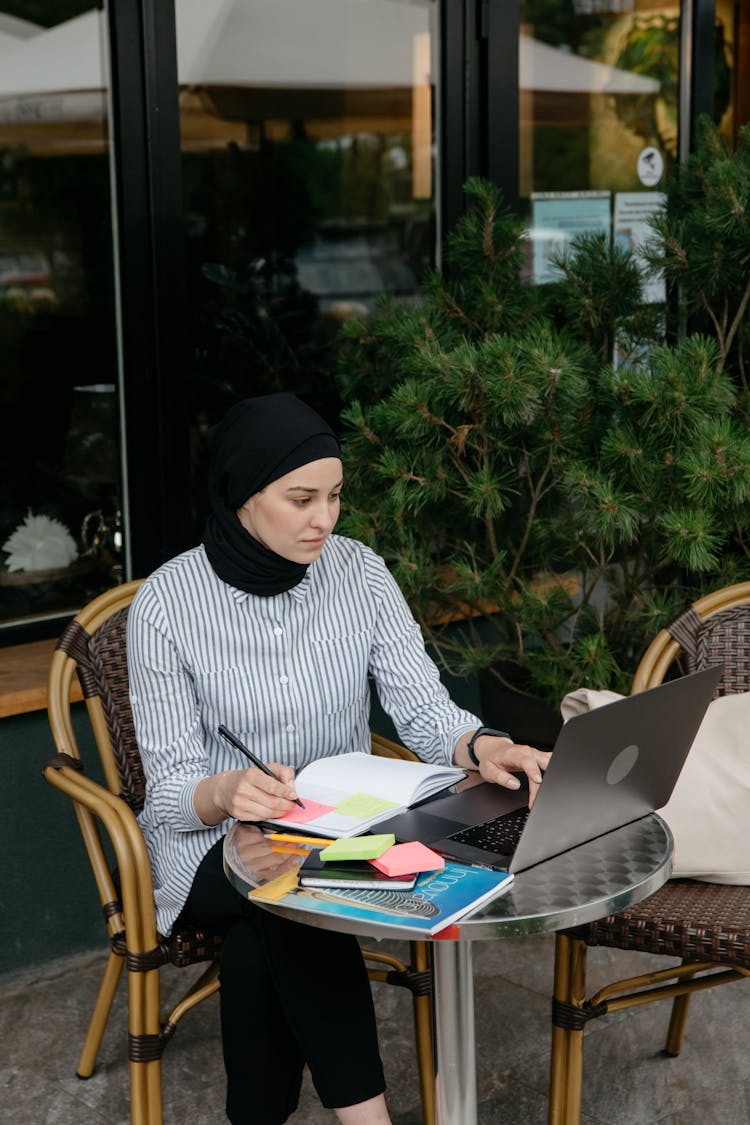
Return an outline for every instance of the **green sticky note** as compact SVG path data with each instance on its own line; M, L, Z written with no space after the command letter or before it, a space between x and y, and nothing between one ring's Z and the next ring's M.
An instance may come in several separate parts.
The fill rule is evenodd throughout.
M377 858L395 843L395 836L389 833L348 838L335 839L332 844L321 850L320 857L321 861L338 860L364 860Z
M365 793L356 793L351 795L337 805L334 811L339 814L360 818L364 818L374 816L389 809L398 807L397 803L380 797Z

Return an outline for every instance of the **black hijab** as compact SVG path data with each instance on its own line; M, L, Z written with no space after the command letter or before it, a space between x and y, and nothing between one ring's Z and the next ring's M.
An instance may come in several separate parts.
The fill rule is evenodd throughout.
M315 411L292 394L278 393L240 401L229 410L220 423L209 432L210 463L208 485L211 508L205 527L203 542L211 566L222 580L237 588L259 596L272 596L291 589L305 577L308 566L288 560L267 548L246 530L236 513L249 497L296 468L316 460L342 456L335 433Z

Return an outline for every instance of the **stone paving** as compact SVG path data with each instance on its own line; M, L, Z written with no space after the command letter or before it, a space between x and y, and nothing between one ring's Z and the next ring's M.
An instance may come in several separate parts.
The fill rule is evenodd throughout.
M747 1125L750 1120L750 1068L746 1046L750 1029L750 982L740 982L693 996L682 1055L672 1060L660 1055L669 1015L668 1004L653 1004L594 1021L586 1031L582 1125ZM56 961L32 972L0 977L0 1040L3 1046L0 1067L0 1121L21 1125L129 1125L125 989L120 988L94 1076L86 1082L75 1077L75 1064L99 981L104 958L99 952ZM544 935L474 945L477 1025L477 1075L480 1125L546 1125L553 939ZM223 1074L219 1040L217 999L213 998L186 1016L163 1058L164 1125L219 1125L223 1120ZM394 1125L419 1125L421 1117L413 1054L409 995L402 990L374 985L381 1040L389 1087L387 1096ZM595 949L589 954L590 983L647 971L655 957ZM308 1079L293 1125L323 1125L334 1120L318 1103ZM180 993L190 971L163 970L165 1000Z

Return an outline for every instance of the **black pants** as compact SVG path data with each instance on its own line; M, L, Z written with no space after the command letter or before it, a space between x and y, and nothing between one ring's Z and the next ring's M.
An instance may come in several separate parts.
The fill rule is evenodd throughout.
M224 1059L227 1076L227 1116L234 1125L282 1125L297 1107L304 1064L308 1065L322 1104L330 1109L355 1104L384 1092L385 1084L379 1052L370 985L356 938L284 920L243 899L227 880L222 867L222 839L203 858L180 918L222 931L220 1008Z

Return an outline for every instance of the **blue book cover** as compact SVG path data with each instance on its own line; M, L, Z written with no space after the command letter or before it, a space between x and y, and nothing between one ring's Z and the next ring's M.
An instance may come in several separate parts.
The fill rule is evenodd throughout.
M490 900L510 886L514 877L507 872L471 867L448 861L442 870L422 873L412 891L337 888L333 890L298 886L282 898L274 901L302 910L366 922L373 925L398 926L417 933L433 935ZM262 899L262 887L252 897Z

